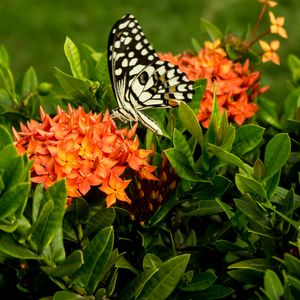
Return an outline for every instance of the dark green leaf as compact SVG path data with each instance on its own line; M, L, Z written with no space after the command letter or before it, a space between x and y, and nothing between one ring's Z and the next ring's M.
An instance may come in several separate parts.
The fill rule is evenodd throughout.
M1 206L0 215L0 219L4 219L12 214L20 208L27 200L28 195L30 190L30 183L18 183L1 195L0 200L0 208Z
M249 125L245 125L237 128L234 143L232 149L232 153L240 157L241 156L252 150L256 147L261 143L263 134L265 129L262 127L256 125L250 124Z
M101 230L92 240L85 249L84 254L84 263L82 267L78 270L74 276L74 282L79 284L86 288L89 293L93 293L97 287L98 283L101 281L104 276L103 271L104 271L112 252L114 239L113 236L113 227L108 227Z
M116 268L120 268L129 270L133 272L134 274L138 274L138 272L135 267L132 266L124 256L125 255L120 255L120 256L117 260L115 266Z
M247 269L240 269L236 270L232 270L228 272L229 275L236 280L237 280L246 284L251 284L256 285L261 281L262 283L262 277L263 279L264 272L255 270Z
M186 103L182 102L179 107L178 114L179 112L179 117L181 121L185 127L190 133L193 137L194 136L202 148L203 142L203 134L198 120L194 112L193 111Z
M69 276L71 275L83 265L84 261L82 252L79 250L75 250L65 259L63 263L54 267L41 266L41 268L48 276L55 277L60 277Z
M0 149L1 149L8 145L13 143L13 140L10 134L6 128L4 126L0 125Z
M208 289L215 281L217 277L216 276L216 275L211 272L202 272L194 276L197 278L193 278L193 282L186 286L180 287L180 290L188 292L192 292L201 291Z
M149 253L147 253L144 258L143 261L143 270L145 271L149 269L157 269L161 266L162 262L160 258L153 254Z
M299 291L300 291L300 280L297 278L293 276L289 275L287 275L288 282L296 289Z
M214 200L201 200L197 202L198 206L197 207L193 207L192 210L191 210L187 212L181 212L181 215L184 216L206 216L216 214L223 212L223 208Z
M232 264L227 267L230 269L243 269L252 270L260 272L265 272L266 270L271 268L274 267L274 262L270 260L262 258L254 258L256 259L252 259L240 261Z
M65 291L58 291L60 292L56 292L53 297L53 300L93 300L95 299L94 296L83 296L79 294L73 293L75 292Z
M106 208L100 208L96 210L95 214L92 215L87 224L83 235L84 238L87 237L93 233L102 229L110 226L113 224L115 217L115 210L112 208L108 208L104 207Z
M76 199L72 199L72 201L70 205L68 207L66 211L66 215L76 224L84 223L87 221L89 213L89 206L85 199L81 198L74 198Z
M248 170L245 165L240 158L231 153L228 152L215 145L211 144L208 143L208 147L211 152L215 155L222 161L228 163L226 164L231 164L235 165L247 173L248 173Z
M12 257L20 259L40 259L40 257L26 247L20 244L13 238L11 234L0 233L0 251Z
M266 147L264 160L265 170L265 178L263 179L267 180L274 175L284 166L288 159L291 151L291 143L289 137L286 133L281 133L276 135L268 142L268 143Z
M212 285L212 286L205 290L193 293L190 294L190 297L194 297L191 299L202 299L209 300L225 298L234 292L234 291L232 288L216 284ZM190 299L192 298L187 298Z
M237 188L239 189L242 194L246 194L248 193L257 197L260 199L267 199L267 195L265 190L262 184L258 181L250 177L242 175L243 174L236 174L235 176L235 180Z
M288 270L288 271L291 275L295 275L296 277L300 277L300 260L296 257L290 254L286 253L284 255L284 262Z
M169 148L171 149L164 150L164 152L175 171L177 175L184 179L191 181L202 182L206 182L196 174L192 167L189 163L188 159L185 154L178 150L173 148Z
M186 156L191 166L194 166L194 162L193 155L187 141L185 137L180 131L175 128L173 134L173 140L174 148L179 151L183 152Z
M172 258L162 264L159 269L150 279L145 285L141 293L140 294L138 299L151 300L163 300L167 298L176 287L180 279L183 275L189 261L190 255L184 254Z

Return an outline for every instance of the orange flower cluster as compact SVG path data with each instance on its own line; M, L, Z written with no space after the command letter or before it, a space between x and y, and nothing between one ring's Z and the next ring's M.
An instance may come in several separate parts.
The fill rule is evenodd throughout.
M83 196L90 190L91 186L97 186L103 192L107 194L106 201L107 207L111 206L118 200L132 203L125 191L131 180L125 180L120 176L125 177L126 171L130 170L135 174L144 179L158 180L152 173L156 168L148 164L147 159L152 150L138 149L139 145L138 138L135 134L137 124L129 130L126 128L118 129L108 112L103 115L90 112L86 114L82 108L74 109L69 104L68 113L58 107L56 116L52 118L41 109L40 112L42 123L32 120L25 125L20 123L21 132L17 132L13 127L15 145L20 155L26 151L30 159L34 161L31 173L31 181L35 183L43 183L46 189L59 180L66 178L67 193L70 198Z
M230 119L241 125L247 119L252 117L258 110L258 106L252 102L255 96L266 91L268 87L260 88L259 83L260 73L257 71L249 71L249 59L243 65L238 62L234 62L228 58L225 51L220 45L220 40L217 40L212 43L207 41L204 46L196 56L189 53L185 53L174 56L170 53L160 54L160 59L168 61L173 64L177 65L181 71L185 72L188 78L192 80L198 80L203 78L207 78L207 86L202 99L197 117L204 127L208 127L212 110L214 83L216 84L217 103L221 112L226 110Z

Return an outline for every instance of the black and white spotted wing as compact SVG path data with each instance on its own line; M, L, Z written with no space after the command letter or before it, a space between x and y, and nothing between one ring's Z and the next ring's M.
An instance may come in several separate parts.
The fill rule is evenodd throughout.
M114 93L118 104L118 108L113 110L112 117L117 118L124 122L131 121L139 121L147 127L158 134L163 134L158 125L150 118L141 112L142 110L150 108L173 107L178 106L181 101L190 101L193 96L193 82L187 79L186 75L178 69L178 67L167 62L161 61L153 48L145 37L141 28L134 16L129 14L120 19L113 27L109 37L108 48L108 60L110 76Z

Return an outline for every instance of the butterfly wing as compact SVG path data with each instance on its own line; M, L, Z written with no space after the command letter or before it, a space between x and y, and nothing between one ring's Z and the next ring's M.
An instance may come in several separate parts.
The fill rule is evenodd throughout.
M129 121L140 121L152 130L158 133L157 124L147 116L140 111L149 108L172 107L176 106L182 101L191 101L193 94L193 82L188 80L185 74L180 71L178 67L166 62L161 61L153 48L145 37L142 29L133 15L126 15L113 26L109 37L108 50L108 60L110 76L114 92L118 105L118 109L113 111L113 116L117 117L124 122Z

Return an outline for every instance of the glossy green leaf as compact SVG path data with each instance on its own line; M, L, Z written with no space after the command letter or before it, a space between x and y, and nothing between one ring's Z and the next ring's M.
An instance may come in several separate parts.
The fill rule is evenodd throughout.
M256 115L258 119L271 125L278 129L281 129L281 126L278 120L279 120L277 108L277 106L274 101L272 101L264 97L258 97L257 101L257 105L258 103L260 109Z
M0 215L0 220L5 218L9 216L13 213L24 204L27 200L28 195L30 190L30 184L29 182L27 183L19 183L15 185L11 188L3 193L0 198L0 208L1 206Z
M240 269L236 270L232 270L227 272L228 274L229 275L236 280L237 280L246 284L250 284L257 285L258 282L262 281L262 280L264 273L265 272L249 269Z
M84 263L82 267L74 275L74 282L79 284L86 288L89 293L93 293L97 287L98 284L102 279L105 274L103 274L103 270L104 271L112 252L114 239L113 234L113 227L108 227L101 230L91 241L86 248L84 252Z
M243 199L236 199L234 200L237 207L250 219L258 225L262 227L267 230L270 230L270 226L269 221L265 213L264 212L256 203L250 196L244 196L247 198Z
M179 107L178 111L179 115L179 117L185 127L189 132L192 136L194 136L202 148L203 142L203 134L198 120L194 112L193 111L186 103L182 102Z
M55 68L54 76L55 76L65 93L70 97L87 97L90 93L89 89L90 85L88 81L80 80L82 79L75 78L63 72L57 68Z
M67 58L69 62L72 73L74 77L80 79L84 78L82 69L81 65L79 52L77 47L69 37L67 37L64 44L64 51Z
M262 141L262 137L265 129L264 128L257 125L252 124L248 124L237 128L234 143L232 149L232 153L240 157L241 156L252 150L259 145Z
M169 148L171 149L164 150L164 152L175 171L177 175L184 179L191 181L201 182L205 181L196 174L192 167L189 163L188 159L184 153L174 148Z
M15 240L11 234L1 233L0 234L0 251L10 256L11 257L19 259L40 259L40 257L36 254L26 247L20 244Z
M144 258L143 261L143 270L145 271L149 269L157 269L161 266L162 262L160 258L153 254L149 253L147 253Z
M296 289L299 291L300 291L300 280L297 278L293 276L289 275L287 275L288 282Z
M107 288L107 296L110 297L112 296L115 290L117 282L119 272L117 268L114 271L113 276L112 276Z
M265 190L262 184L258 181L250 177L242 175L243 174L236 174L235 177L235 182L237 187L243 195L248 193L257 197L260 199L267 199L267 195Z
M194 93L192 101L188 103L188 106L193 110L194 114L196 114L197 115L200 105L201 100L206 89L207 83L207 79L205 78L203 78L195 81L193 86L194 90Z
M83 253L79 250L74 250L61 264L54 267L41 266L41 268L48 276L55 277L59 277L61 278L65 276L70 276L82 266L84 262L83 257Z
M263 162L259 159L257 159L254 164L253 169L253 174L255 178L256 179L260 182L261 180L264 176L265 171Z
M32 93L36 90L38 83L37 77L34 69L32 68L34 67L30 67L25 73L24 78L23 76L22 84L21 95L23 98L27 96L28 96L28 94Z
M245 260L234 263L228 266L229 269L243 269L252 270L260 272L265 272L266 270L271 268L274 267L274 262L270 260L262 258L255 258L253 259Z
M186 212L181 212L180 214L183 216L206 216L221 213L223 212L223 208L214 200L201 200L197 202L197 207L193 207L190 211Z
M211 144L208 143L208 147L211 152L215 155L222 161L228 163L226 164L231 164L235 165L247 173L248 173L248 170L245 165L240 158L233 154L226 151L219 147L215 145Z
M74 198L71 203L68 207L66 211L66 216L72 220L75 224L84 223L87 221L89 214L89 206L86 200L82 198Z
M32 233L32 240L38 247L40 253L50 244L55 235L58 228L62 226L62 221L64 214L65 207L67 195L66 190L65 180L61 180L53 185L45 192L44 197L44 204L40 214L36 222L34 230ZM47 206L49 202L53 204L45 211L43 212L43 208ZM46 215L42 217L42 212Z
M269 270L266 271L264 279L264 287L265 291L268 296L270 300L280 300L283 295L284 291L283 287L279 278L275 272L269 269Z
M0 125L0 149L1 149L8 145L13 143L13 140L10 134L6 128L4 126Z
M120 255L119 258L117 258L115 265L116 268L125 269L132 271L134 274L138 274L138 272L136 268L131 265L133 264L130 264L128 260L123 256L125 255Z
M268 142L268 143L266 147L264 159L265 169L265 178L263 179L267 180L274 175L284 166L288 159L291 151L291 143L289 137L286 133L281 133L276 135Z
M189 146L185 136L178 130L175 127L173 134L173 140L174 148L184 153L186 156L188 160L190 165L192 166L194 165L194 161L192 152Z
M215 284L210 287L209 288L202 291L195 292L193 293L189 293L189 297L190 296L188 299L203 299L207 300L220 299L225 298L235 292L234 291L232 288L225 286L217 284Z
M288 253L285 253L284 256L284 262L288 270L288 272L292 275L296 275L294 276L300 277L300 260L296 257Z
M217 27L213 24L207 20L202 18L200 18L200 25L202 32L207 32L212 40L221 39L223 38L223 35L219 28Z
M56 263L60 263L65 260L66 253L65 252L64 244L63 229L62 227L58 227L52 240L49 246L51 258L51 260L55 262Z
M55 293L53 297L53 300L93 300L95 299L94 296L83 296L79 294L73 293L75 292L65 291L59 291Z
M104 207L106 208L101 208L97 209L93 215L89 219L84 231L83 238L87 237L93 233L102 229L110 226L113 224L115 217L115 210L111 207L112 208L108 208Z
M216 275L211 272L202 272L193 277L193 278L192 282L186 286L180 287L180 290L187 292L191 292L202 291L207 289L214 283L217 278Z
M267 192L268 198L271 199L271 198L274 194L277 191L280 180L281 174L281 170L279 170L279 171L272 176L272 177L267 180L266 179L265 188Z
M138 299L151 300L163 300L167 298L176 287L180 279L183 275L189 261L190 255L184 254L172 258L162 264L159 269L150 279L145 285L141 293L140 294Z
M194 199L201 200L210 200L220 196L226 192L226 191L229 187L231 183L231 181L230 180L223 176L216 175L212 180L211 182L198 183L194 190L193 197Z

